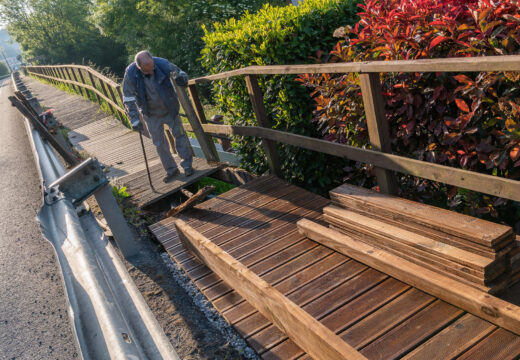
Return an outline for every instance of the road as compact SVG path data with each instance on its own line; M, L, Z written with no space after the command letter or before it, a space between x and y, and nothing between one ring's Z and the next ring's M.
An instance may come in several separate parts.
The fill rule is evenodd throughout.
M59 266L52 247L42 236L35 218L41 202L40 185L36 168L26 131L20 116L16 109L11 107L7 97L13 93L9 80L0 81L0 167L2 171L0 178L0 360L9 359L70 359L79 358L70 325Z

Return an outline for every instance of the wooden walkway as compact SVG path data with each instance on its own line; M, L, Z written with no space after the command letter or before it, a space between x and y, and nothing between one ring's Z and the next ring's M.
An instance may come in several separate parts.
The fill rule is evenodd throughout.
M105 166L107 177L111 179L116 179L127 187L134 203L139 207L145 207L218 170L217 166L208 165L205 159L195 158L193 165L195 174L187 178L181 173L175 180L167 184L163 183L162 178L166 175L152 142L148 137L143 137L152 176L154 189L150 188L146 171L142 150L138 133L127 128L117 119L102 112L97 104L76 95L71 95L39 81L28 77L22 77L23 81L34 97L47 109L54 109L53 113L60 124L69 130L68 135L70 142L80 154L96 157ZM175 155L176 162L180 165L180 159Z
M308 239L298 233L296 222L303 217L323 224L322 209L329 204L328 200L272 177L262 177L205 202L178 216L243 264L318 320L369 359L489 359L518 359L520 355L520 337L408 285ZM303 359L309 356L208 268L187 252L180 242L173 224L174 219L170 218L153 225L151 230L173 258L214 306L257 352L264 359Z

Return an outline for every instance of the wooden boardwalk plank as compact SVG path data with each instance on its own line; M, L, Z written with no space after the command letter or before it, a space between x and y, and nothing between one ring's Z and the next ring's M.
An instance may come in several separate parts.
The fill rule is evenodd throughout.
M368 354L368 358L393 358L418 354L422 347L433 347L454 328L458 330L465 319L471 317L470 323L484 329L481 333L473 328L452 347L453 353L469 351L494 333L484 320L475 318L459 309L334 251L298 235L294 221L302 217L322 222L321 210L329 201L301 190L294 192L260 182L257 186L232 192L221 199L215 198L183 214L182 218L190 222L197 231L201 230L207 238L222 249L355 348ZM232 288L185 250L172 229L173 219L167 219L153 226L154 233L161 234L158 239L166 239L169 253L225 318L264 359L286 359L309 358L300 348Z
M47 107L55 108L54 114L59 123L69 130L69 139L76 149L98 159L101 164L105 166L107 178L117 179L119 183L126 185L134 203L139 207L146 207L218 170L218 166L208 164L204 159L194 158L193 162L194 174L186 178L182 172L170 183L165 184L162 180L166 174L161 164L154 145L148 137L143 137L149 163L154 189L150 188L139 137L139 134L124 126L119 120L100 112L98 105L79 96L68 94L33 79L23 78L31 92ZM181 159L175 155L174 159L179 166Z
M464 352L473 345L492 332L497 329L497 327L470 314L466 314L455 322L407 355L402 359L427 360L436 360L453 359Z

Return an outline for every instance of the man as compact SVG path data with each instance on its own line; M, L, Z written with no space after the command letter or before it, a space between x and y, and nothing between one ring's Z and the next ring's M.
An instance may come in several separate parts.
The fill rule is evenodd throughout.
M148 51L142 51L135 55L135 61L126 68L123 83L123 101L133 129L143 131L143 125L140 114L151 137L166 173L163 182L169 182L180 172L170 151L169 144L164 133L164 123L170 128L174 136L176 149L182 160L181 165L184 170L185 177L193 174L191 149L179 116L179 103L175 92L170 80L170 74L173 73L175 81L179 86L187 86L188 80L188 75L175 65L165 59L157 57L152 57Z

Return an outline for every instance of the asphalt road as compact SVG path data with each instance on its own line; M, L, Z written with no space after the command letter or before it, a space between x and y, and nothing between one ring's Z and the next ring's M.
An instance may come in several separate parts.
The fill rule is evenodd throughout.
M40 184L35 164L25 128L17 110L11 106L7 97L13 93L9 81L0 81L0 167L2 174L0 174L0 360L9 359L70 359L79 358L70 325L59 267L51 244L42 237L35 217L41 203Z

